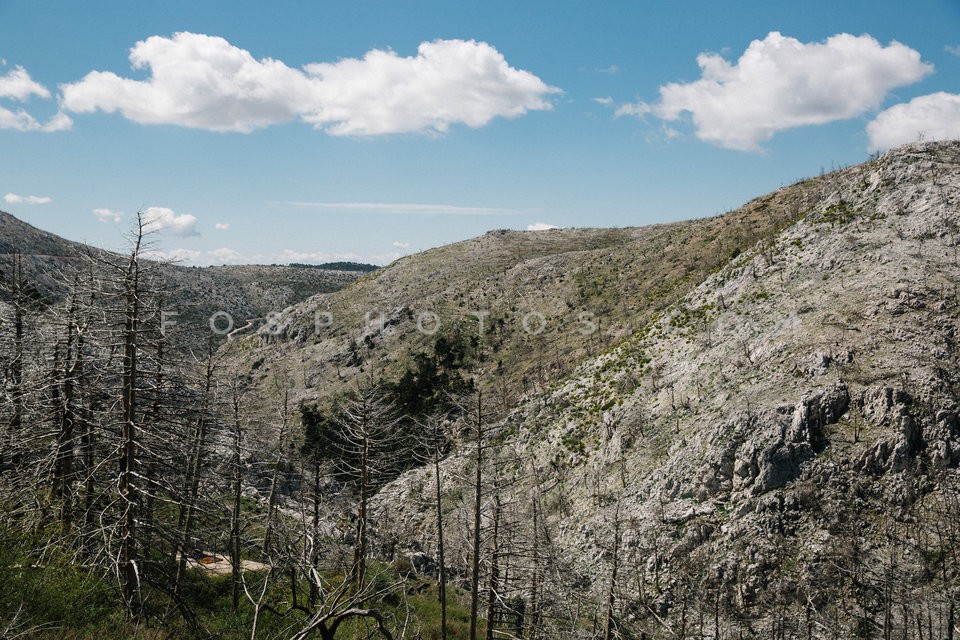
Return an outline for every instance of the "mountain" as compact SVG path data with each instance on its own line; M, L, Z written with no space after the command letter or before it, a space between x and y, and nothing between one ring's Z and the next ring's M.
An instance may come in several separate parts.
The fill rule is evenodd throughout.
M537 599L551 637L576 637L603 602L620 637L685 637L694 619L710 638L771 632L776 637L865 637L911 626L918 615L952 624L960 564L930 540L960 541L957 464L960 459L957 341L960 143L909 144L867 163L790 185L720 217L633 229L573 229L532 232L501 231L405 258L346 289L310 298L278 314L274 322L226 347L234 368L264 388L291 371L292 398L322 404L342 393L363 373L397 380L419 354L434 354L438 336L464 343L459 364L491 398L490 415L507 415L490 426L498 451L486 472L484 523L503 517L498 552L514 569L499 585L503 598ZM436 565L432 469L412 470L381 490L372 522L388 555L400 544L429 564ZM462 436L444 463L446 518L459 542L448 544L447 557L468 557L472 494L463 486L477 449ZM504 619L522 614L505 606Z
M921 621L937 637L953 637L960 586L957 544L960 540L960 444L958 323L960 267L960 143L913 144L817 181L822 195L782 230L733 258L623 340L511 412L496 428L503 453L497 455L487 499L510 506L499 527L513 529L499 551L513 562L513 582L503 577L501 591L528 599L534 588L555 598L540 604L556 637L580 637L568 614L572 606L584 617L601 605L622 637L708 637L900 637ZM433 469L410 471L381 492L377 518L409 536L411 547L435 554L435 518L429 508ZM470 467L475 451L467 446L444 463L452 496L457 474ZM468 494L446 506L449 522L469 522L473 499ZM531 566L532 546L541 567Z
M70 272L88 263L90 251L3 217L25 264L34 292L0 333L0 629L59 626L85 636L139 637L145 621L173 637L441 637L438 598L448 602L447 637L614 638L914 639L957 638L960 595L960 296L960 141L906 145L860 164L786 186L721 216L640 228L500 231L414 255L372 272L272 267L187 268L151 263L156 291L119 300L115 284L100 282L83 313L63 312ZM207 368L167 350L156 329L159 302L177 313L186 351L199 349L217 310L240 319ZM54 332L43 326L35 297L62 313ZM15 258L0 253L6 274Z
M234 326L239 329L251 321L260 322L267 315L320 292L331 292L350 284L370 270L368 265L336 264L329 267L266 265L231 265L204 267L187 267L174 264L146 261L150 271L158 280L158 287L167 292L169 312L179 314L170 318L180 326L180 346L185 349L202 349L209 336L221 337L210 330L210 319L221 313L229 314ZM45 306L63 300L68 293L74 275L98 261L108 260L118 263L123 261L123 256L62 238L34 227L0 210L0 278L11 276L15 259L20 261L27 281ZM218 330L228 327L224 319Z
M295 373L292 399L322 402L342 392L362 372L396 381L411 369L417 356L435 356L438 347L456 350L460 369L482 376L497 392L503 407L511 406L520 396L541 394L551 383L570 374L583 359L598 354L646 325L655 315L684 296L706 276L758 242L768 240L816 203L833 178L802 182L753 201L727 215L684 222L623 229L560 229L532 232L501 230L404 258L340 291L311 297L281 312L254 334L235 341L225 355L234 370L269 388L276 374Z
M76 255L84 249L84 245L63 239L56 235L36 228L6 212L0 211L0 254L12 254L17 253L34 256L55 257L71 257Z

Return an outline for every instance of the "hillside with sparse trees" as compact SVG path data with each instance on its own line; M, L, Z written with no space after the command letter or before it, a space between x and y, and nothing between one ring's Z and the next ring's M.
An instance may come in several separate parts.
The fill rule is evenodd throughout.
M960 231L960 143L912 143L858 165L797 182L716 217L638 228L499 231L403 258L382 269L289 267L188 268L147 260L150 237L136 227L125 255L89 249L0 215L0 229L17 240L0 240L0 634L5 637L254 638L613 638L936 639L957 637L960 596L960 424L957 328ZM206 321L220 311L237 322L227 333Z

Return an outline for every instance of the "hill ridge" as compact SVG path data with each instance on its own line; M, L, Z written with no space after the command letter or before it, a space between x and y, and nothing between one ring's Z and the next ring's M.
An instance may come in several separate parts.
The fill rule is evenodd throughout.
M820 201L792 224L731 260L640 330L515 409L498 428L506 452L488 472L496 477L498 500L527 514L516 535L529 539L530 495L543 505L539 522L552 549L553 572L570 577L550 584L563 602L606 602L611 574L623 580L614 605L635 633L659 634L682 627L685 615L708 614L707 634L730 636L751 628L783 625L786 633L802 633L804 616L842 638L846 632L830 625L850 623L851 613L834 604L858 597L868 619L882 614L883 602L848 590L839 576L883 564L894 553L905 575L921 576L924 563L906 538L936 529L945 513L959 515L951 497L960 485L960 414L958 408L957 298L960 185L960 143L912 144L838 173ZM415 470L386 487L378 499L378 514L396 530L412 532L414 546L431 550L433 517L419 506L430 497L432 470ZM920 601L927 589L951 589L913 576L900 585ZM471 463L469 446L443 463L450 477ZM471 509L469 496L449 510L450 521L461 521ZM894 611L887 622L900 628L911 623ZM880 590L884 578L868 573L862 580ZM784 609L779 620L769 610L778 597Z

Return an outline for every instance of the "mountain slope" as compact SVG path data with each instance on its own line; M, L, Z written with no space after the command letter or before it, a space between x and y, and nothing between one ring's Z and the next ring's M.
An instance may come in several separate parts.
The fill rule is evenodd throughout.
M499 232L407 258L333 293L319 294L233 332L204 377L181 352L154 368L150 336L127 323L137 305L111 308L109 282L94 286L93 314L81 344L75 313L46 321L63 308L64 276L87 259L27 255L30 286L44 285L54 313L22 294L27 317L3 322L3 485L8 615L47 625L68 618L31 595L35 579L72 594L52 573L61 554L80 575L146 594L142 603L173 614L186 601L221 588L203 577L180 593L174 559L190 548L216 561L228 540L235 565L252 558L271 567L250 616L271 609L287 633L323 614L323 607L388 607L395 636L433 634L432 605L412 615L411 599L433 605L429 579L443 563L453 599L470 603L494 638L956 638L960 594L960 358L957 354L960 260L960 142L908 145L865 164L792 185L717 218L637 229ZM211 332L203 313L233 309L242 319L305 292L282 269L203 270L153 265L167 311L180 312L181 329L199 339ZM431 420L393 420L373 379L427 396L446 390L447 378L412 373L424 363L477 382L463 414ZM326 404L354 384L365 391L342 414L328 414ZM247 633L244 612L231 617L231 632ZM117 358L119 337L142 358ZM117 605L139 616L136 596ZM439 524L444 525L445 556L438 551Z
M20 253L26 255L71 257L76 255L83 249L84 245L63 239L56 235L39 229L20 220L8 213L0 211L0 254L7 254Z
M179 316L170 316L180 327L180 346L186 349L203 347L211 334L210 319L220 312L230 314L236 328L245 325L250 319L261 318L317 293L335 291L362 276L364 272L340 269L323 269L305 266L253 265L243 266L191 267L153 262L152 271L167 294L168 311ZM0 212L0 280L12 277L15 259L20 260L27 281L46 306L64 299L71 285L73 274L99 259L108 258L113 261L123 261L122 257L106 251L68 240L36 228L4 212ZM225 320L217 329L227 327ZM0 304L4 296L0 290Z
M770 238L819 199L832 177L801 182L756 200L723 216L685 222L624 229L561 229L537 232L499 231L404 258L340 291L314 297L281 312L253 335L236 340L227 353L233 370L251 377L257 385L269 387L277 374L290 380L294 400L320 401L336 396L363 372L396 380L410 367L415 354L432 354L439 339L463 346L465 375L474 375L496 392L504 409L524 395L539 393L569 373L585 358L596 355L643 326L659 311L682 297L711 272L764 238Z
M706 637L789 637L869 637L904 633L919 619L944 638L955 624L958 581L960 423L957 336L960 223L960 143L913 144L832 176L821 197L796 223L732 260L645 326L534 400L520 406L498 428L499 456L489 469L488 499L511 506L502 516L513 531L498 553L514 559L514 583L499 588L528 602L537 589L551 592L555 603L540 602L556 637L590 637L585 625L607 616L625 637L684 637L695 623ZM429 504L433 473L422 469L408 474L381 492L379 518L432 554L434 517L420 505ZM457 472L472 465L470 447L446 460L449 522L468 522L473 497L454 498ZM530 565L531 545L541 566Z

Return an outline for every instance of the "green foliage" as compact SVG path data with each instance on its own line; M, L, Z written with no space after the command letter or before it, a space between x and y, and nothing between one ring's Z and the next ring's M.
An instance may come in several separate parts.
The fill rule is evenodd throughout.
M317 460L330 459L336 455L338 443L338 430L336 422L329 411L325 411L316 405L304 404L300 404L301 421L304 428L303 443L301 447L301 452Z
M459 329L449 334L439 334L434 341L431 353L417 353L412 356L412 361L398 380L388 386L388 390L395 401L401 413L409 417L417 418L444 413L455 408L453 398L470 393L474 387L474 381L461 373L475 357L479 344L476 337L468 339Z
M74 562L73 554L50 543L41 555L29 550L38 541L2 534L0 542L0 631L17 620L10 633L25 633L24 637L55 640L220 638L226 640L249 638L254 611L245 597L241 599L239 612L231 611L231 577L213 575L192 568L184 576L180 592L193 614L194 624L189 623L163 594L156 593L148 600L145 615L138 621L127 619L112 576ZM404 620L419 630L421 638L440 638L440 610L435 582L413 572L409 563L400 562L396 567L374 563L376 579L383 594L366 604L381 611L397 637ZM298 610L281 617L270 611L263 611L258 622L258 639L286 638L305 618ZM465 595L452 585L448 585L447 610L448 636L451 640L468 638L469 612L462 604ZM290 597L289 583L274 574L268 591L270 603L286 602ZM362 630L366 621L357 619L343 625L337 637L354 637L350 632ZM264 575L248 574L251 590L259 593ZM328 574L328 579L336 583L338 576Z
M54 625L72 628L81 628L93 625L101 626L107 624L111 627L123 619L123 611L119 607L115 589L105 576L98 575L88 570L62 562L41 565L24 558L19 562L10 563L7 555L0 570L0 620L11 621L20 610L25 626Z
M844 200L838 202L830 205L818 216L818 222L832 224L845 224L853 220L859 212L859 211Z
M575 454L581 455L585 453L586 447L584 440L584 434L582 428L576 428L562 435L561 439L561 443L566 449Z

